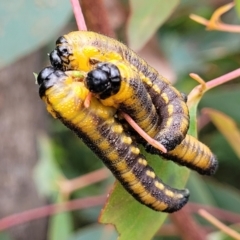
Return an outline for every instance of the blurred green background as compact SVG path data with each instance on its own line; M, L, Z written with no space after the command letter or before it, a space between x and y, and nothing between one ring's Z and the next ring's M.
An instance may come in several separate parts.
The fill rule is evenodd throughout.
M50 203L62 202L66 200L59 190L59 179L67 178L72 179L103 167L102 162L72 133L59 122L51 118L47 113L43 104L38 96L38 89L33 75L49 64L48 54L54 47L56 39L61 35L77 29L69 1L42 0L34 1L27 0L17 1L0 1L0 168L0 218ZM230 1L205 0L201 1L194 0L170 1L156 0L151 2L146 0L106 0L101 2L105 8L110 27L114 30L118 39L128 44L160 72L174 83L177 88L188 94L197 83L188 76L190 72L198 73L205 81L210 80L239 68L240 60L240 33L230 33L205 30L203 26L191 20L188 16L193 13L209 19L215 10ZM240 135L240 78L213 89L205 94L199 105L198 119L199 139L211 148L219 160L219 171L212 177L204 177L192 172L187 185L191 193L190 202L213 206L218 209L230 211L227 223L237 223L235 215L240 219L240 187L239 174L240 170L239 153L205 113L201 110L205 108L215 109L230 117L236 124L236 130L229 129L228 135L240 147L239 139L235 139L236 134ZM66 213L20 225L0 233L0 240L25 239L67 239L71 240L106 239L116 239L117 235L113 228L98 224L97 220L101 209L102 202L98 206ZM105 180L73 192L69 199L75 199L105 194L106 196L115 179L109 174ZM183 239L177 231L173 221L169 218L153 239ZM232 239L221 234L198 216L194 216L199 228L209 233L206 239ZM223 16L222 21L231 24L240 24L239 13L236 7ZM197 210L190 204L191 215ZM219 210L219 220L226 220ZM224 127L226 123L223 117L220 124ZM94 5L94 1L89 1Z

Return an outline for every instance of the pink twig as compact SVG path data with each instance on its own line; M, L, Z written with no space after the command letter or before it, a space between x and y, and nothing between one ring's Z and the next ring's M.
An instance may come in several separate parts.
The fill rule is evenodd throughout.
M233 239L240 240L240 234L236 231L219 221L218 219L205 210L203 209L199 209L198 214L199 212L199 215L206 219L209 222L216 227L229 236Z
M104 195L99 195L101 196L90 197L86 197L88 198L74 200L59 204L55 204L44 206L39 208L33 209L20 213L11 215L4 218L0 219L0 231L7 229L16 225L28 222L34 220L52 215L59 213L80 209L84 209L100 205L103 205L106 200L106 196Z
M78 30L82 30L87 31L86 23L85 22L81 8L80 3L79 5L79 0L70 0L72 5L72 7L76 21L78 28Z
M211 89L211 88L215 87L232 80L238 77L240 77L240 68L239 68L235 70L219 77L212 80L206 83L207 89Z
M232 212L228 210L221 209L213 206L210 206L202 204L190 202L189 204L188 202L189 208L191 213L198 213L199 208L200 209L204 209L206 210L217 217L219 220L235 224L239 222L240 222L240 214L233 212Z
M103 168L96 170L82 176L72 179L65 179L61 180L57 183L59 183L60 192L67 197L74 191L76 191L76 190L90 185L91 184L101 181L109 177L110 173L110 172L107 168L103 167Z
M197 86L189 93L188 98L188 103L189 107L191 107L193 103L194 104L199 101L201 96L207 91L215 87L225 83L234 79L238 77L240 77L240 68L239 68L235 70L219 77L214 79L207 82L204 81L201 77L194 73L190 73L190 76L195 80L201 84Z

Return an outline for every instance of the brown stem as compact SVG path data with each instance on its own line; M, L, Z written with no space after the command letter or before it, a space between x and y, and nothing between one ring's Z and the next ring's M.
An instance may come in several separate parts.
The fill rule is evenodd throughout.
M190 214L188 207L189 206L185 206L184 208L177 212L169 215L169 217L176 227L177 228L180 235L184 240L205 240L206 238L206 234L203 230L194 220Z
M87 25L89 30L96 32L100 32L100 33L111 37L115 37L115 34L109 23L109 21L106 10L104 6L104 4L103 0L81 0L81 4Z

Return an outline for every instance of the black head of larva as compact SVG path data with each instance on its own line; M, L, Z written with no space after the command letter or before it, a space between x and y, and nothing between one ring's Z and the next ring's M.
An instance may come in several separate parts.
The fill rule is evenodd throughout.
M56 49L52 51L49 56L51 64L54 68L58 69L62 69L63 62L60 56L59 55L57 50Z
M39 90L39 94L41 98L45 95L45 91L49 88L51 87L59 81L67 76L63 71L54 69L53 67L46 67L39 73L37 78L37 82L40 86Z
M85 82L86 86L89 90L89 91L98 95L100 99L105 99L115 94L119 91L121 82L121 78L119 69L114 64L106 63L100 63L96 65L96 68L88 73Z
M60 36L56 41L56 45L63 44L64 43L68 43L65 37L64 36Z
M50 75L56 70L54 68L49 66L49 67L44 68L38 75L37 80L38 85L40 85L44 82L45 78L46 80L49 76Z
M55 50L52 51L49 56L50 57L50 61L53 67L57 69L65 70L64 67L64 65L68 65L69 64L69 60L68 59L71 54L72 56L72 52L65 37L62 36L58 38L56 42L56 46Z

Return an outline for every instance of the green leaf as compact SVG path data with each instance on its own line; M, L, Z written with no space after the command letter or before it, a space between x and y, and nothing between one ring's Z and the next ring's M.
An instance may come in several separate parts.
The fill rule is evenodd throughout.
M13 240L8 233L2 232L0 232L0 240Z
M222 32L217 32L201 31L196 29L185 33L175 31L173 28L172 31L161 31L159 35L160 35L159 42L161 46L161 49L164 53L177 76L180 76L184 74L188 74L190 72L195 72L204 71L209 65L212 61L216 61L225 57L229 57L230 54L236 54L238 47L240 43L240 39L232 37L233 35L232 33ZM229 67L228 70L233 68ZM226 72L222 72L223 75Z
M106 226L100 225L94 224L96 225L91 225L87 227L80 230L71 236L68 240L93 240L98 239L111 240L115 240L117 239L117 235L115 231L111 226Z
M225 113L227 115L234 119L238 122L240 122L240 108L239 104L240 100L240 84L236 83L236 84L226 86L222 86L212 90L208 93L208 91L204 96L202 100L201 99L200 108L202 106L215 109Z
M48 137L44 135L40 135L38 138L39 146L39 160L37 165L34 170L34 178L39 191L39 192L45 196L54 197L55 203L61 203L64 201L59 193L58 188L57 182L63 177L62 173L56 162L54 155L54 149L53 145L51 141ZM69 236L73 229L73 225L71 216L71 212L64 212L55 215L50 218L49 226L48 239L53 240L65 240Z
M29 0L21 1L10 0L6 1L0 1L0 20L1 26L0 43L0 68L11 63L17 59L26 55L47 43L51 39L55 36L71 16L71 5L69 0L59 1L49 1L45 0L41 1L35 1Z
M235 8L239 17L240 17L240 0L235 0L235 6L236 4Z
M62 175L62 173L60 169L56 163L55 160L53 152L54 152L53 147L50 140L47 136L43 135L40 135L38 139L39 147L39 159L37 164L34 170L34 179L37 186L39 192L45 196L53 197L54 196L54 192L57 193L58 189L56 184L57 180L59 180Z
M146 43L153 35L156 31L167 19L173 12L179 3L179 0L160 1L158 0L130 0L131 14L129 20L127 29L128 41L129 45L132 49L136 51L142 48Z
M219 208L227 210L232 212L236 214L240 214L240 208L239 210L240 200L240 191L237 189L227 185L222 184L215 182L208 182L208 184L206 184L207 189L208 188L212 195L216 203L215 206L218 206Z
M204 108L204 113L206 113L210 118L214 124L218 129L225 137L228 141L228 142L232 147L235 152L240 159L240 147L239 149L240 143L240 131L237 127L236 123L233 119L221 112L213 109L207 108L205 110Z
M73 223L72 219L71 214L70 212L65 212L63 213L57 214L51 217L49 222L48 239L51 240L66 240L70 235L73 230ZM60 196L59 199L57 202L59 203L63 202Z
M190 200L194 202L197 202L201 204L208 205L213 205L213 207L216 203L214 197L213 197L211 192L207 186L207 183L199 176L201 175L194 173L196 172L191 172L188 183L187 182L187 187L189 190L191 194Z
M240 205L240 192L239 190L225 184L222 184L218 182L212 181L206 181L208 180L202 178L198 175L192 172L187 185L187 186L191 192L191 201L206 205L210 205L233 212L235 214L240 214L239 203Z

